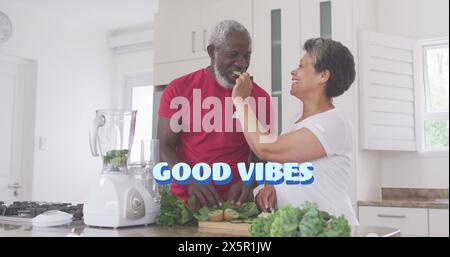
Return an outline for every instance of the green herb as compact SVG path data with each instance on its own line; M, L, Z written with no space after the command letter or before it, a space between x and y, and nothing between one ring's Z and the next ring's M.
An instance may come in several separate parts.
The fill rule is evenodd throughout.
M309 202L305 202L302 208L296 208L289 206L284 206L274 211L266 217L259 217L255 219L249 229L250 235L257 237L266 237L270 236L287 237L291 237L295 236L302 237L314 237L318 236L323 237L342 237L351 235L351 229L347 220L344 216L336 217L326 212L319 210L317 204Z
M157 218L156 223L159 225L171 226L176 225L188 225L194 223L193 213L191 209L186 206L186 202L182 200L178 200L175 195L169 194L169 186L165 185L161 193L161 198L160 213ZM190 206L193 206L195 203L195 198L191 197L189 201Z
M239 214L239 218L243 220L246 220L253 217L256 217L259 213L258 209L255 203L253 202L247 202L249 203L244 203L240 206L237 207L237 209L235 209Z
M207 207L203 207L193 214L194 218L198 221L207 221L208 219L208 214L210 211L211 210Z

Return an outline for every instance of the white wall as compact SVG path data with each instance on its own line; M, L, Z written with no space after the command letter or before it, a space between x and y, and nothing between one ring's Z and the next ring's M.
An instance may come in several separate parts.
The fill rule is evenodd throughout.
M377 26L378 32L419 39L448 36L449 34L449 0L377 0ZM382 187L419 188L449 188L449 160L448 156L434 157L425 157L415 153L383 151L380 157L382 182Z
M79 25L78 21L68 20L60 15L33 10L19 4L1 2L1 9L11 18L14 28L13 38L0 46L0 52L36 60L38 68L37 79L37 94L35 114L35 139L32 200L82 203L87 189L100 173L101 167L101 159L91 157L88 140L88 133L91 121L94 117L96 109L110 107L112 98L111 87L111 55L106 46L106 31ZM39 136L45 138L47 143L47 149L43 151L38 149Z
M352 174L351 183L351 197L354 204L357 200L372 199L378 199L381 197L380 192L381 182L379 153L376 151L369 151L361 150L360 146L359 125L359 105L358 46L358 32L362 29L374 30L376 23L376 15L373 11L375 8L375 0L336 0L332 2L332 20L333 24L332 31L332 38L342 43L348 47L355 57L357 75L353 84L347 92L334 100L334 105L344 111L352 121L354 129Z
M449 0L376 0L377 23L377 27L380 32L413 38L439 37L444 35L448 35L449 31Z
M359 108L360 104L359 83L359 66L356 67L357 73L354 90L355 108L356 117L355 118L355 131L357 131L355 139L357 143L354 149L358 149L356 162L356 185L357 199L359 200L376 199L381 199L381 182L379 152L377 151L372 151L362 150L360 146L360 115ZM356 45L358 41L359 33L362 30L375 30L376 26L376 21L377 13L373 11L376 9L376 0L354 0L353 3L353 39ZM357 46L354 50L355 60L358 63L359 53Z

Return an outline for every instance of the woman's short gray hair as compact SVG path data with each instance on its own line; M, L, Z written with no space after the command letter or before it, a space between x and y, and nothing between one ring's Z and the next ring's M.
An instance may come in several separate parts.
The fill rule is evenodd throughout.
M355 70L355 64L353 56L349 49L340 43L331 39L316 38L305 41L304 50L311 55L314 63L314 67L317 72L321 72L327 69L330 73L330 77L327 83L326 94L329 97L336 97L342 95L345 91L349 89L355 78L356 73Z
M210 35L208 43L210 45L216 46L216 47L220 46L225 43L226 37L229 32L233 31L242 32L246 33L251 45L251 37L247 29L240 23L236 21L232 20L224 20L215 25Z

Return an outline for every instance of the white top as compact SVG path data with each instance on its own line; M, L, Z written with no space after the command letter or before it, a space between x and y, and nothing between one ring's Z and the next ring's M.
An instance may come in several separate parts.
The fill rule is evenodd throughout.
M359 225L353 210L349 193L349 186L351 174L351 165L353 130L351 123L337 108L309 117L299 123L295 123L302 115L298 115L283 134L304 128L308 129L318 138L326 152L326 156L309 162L313 163L314 169L313 174L314 178L314 182L308 185L288 185L284 183L275 186L277 194L277 205L281 206L290 204L295 207L301 207L305 201L315 202L320 209L336 216L344 215L351 225Z

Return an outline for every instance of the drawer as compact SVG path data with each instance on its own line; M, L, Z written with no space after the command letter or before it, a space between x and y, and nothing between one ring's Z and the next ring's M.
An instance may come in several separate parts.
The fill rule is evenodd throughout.
M433 237L449 237L449 209L429 209L429 228L430 236Z
M377 207L361 206L358 208L359 212L359 221L361 225L374 226L378 226L396 228L400 230L402 236L428 236L428 209L424 208L409 208L387 207Z

